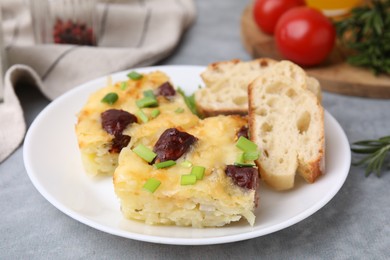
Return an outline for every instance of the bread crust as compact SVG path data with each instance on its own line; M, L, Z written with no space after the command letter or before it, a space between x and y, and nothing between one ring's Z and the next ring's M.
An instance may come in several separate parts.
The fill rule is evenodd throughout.
M306 80L299 83L291 77L280 73L281 69L275 66L277 73L271 71L264 74L251 83L248 89L249 118L248 123L251 135L251 140L258 144L260 149L263 149L266 157L270 154L279 154L274 158L261 158L256 162L262 179L265 182L276 190L285 190L293 188L296 171L301 176L309 183L315 182L325 171L325 159L324 111L318 98L305 84ZM289 150L288 155L291 151L291 156L281 156L279 151L281 148L277 145L280 132L280 125L283 124L293 128L293 131L284 133L288 136L289 145L282 144L283 148ZM287 168L282 168L277 164L279 163L271 160L290 160ZM288 66L298 66L288 62L283 62L276 66ZM262 131L264 124L269 124L269 129ZM296 73L304 73L303 70L296 69ZM271 134L267 137L261 136L264 134ZM283 108L272 108L279 105ZM280 172L281 169L287 172Z
M209 64L205 71L201 73L201 77L205 84L204 88L196 92L195 96L198 112L205 117L220 115L232 115L230 114L245 115L248 113L247 97L247 87L255 78L278 61L268 58L260 58L254 60L245 62L238 59L234 59L227 61L216 62ZM225 100L219 100L228 90L229 94L225 98ZM238 73L240 78L231 74ZM222 84L224 84L223 88L218 87ZM240 101L238 102L231 101L236 99Z
M227 61L214 62L208 65L205 71L201 73L201 77L206 86L195 93L196 102L199 113L204 117L220 115L229 115L233 114L244 115L248 113L247 88L252 81L273 66L279 62L269 58L260 58L250 61L242 61L238 59L234 59ZM307 88L313 92L321 102L321 90L319 82L314 78L306 75L300 67L288 72L288 73L301 75L301 81L304 81Z

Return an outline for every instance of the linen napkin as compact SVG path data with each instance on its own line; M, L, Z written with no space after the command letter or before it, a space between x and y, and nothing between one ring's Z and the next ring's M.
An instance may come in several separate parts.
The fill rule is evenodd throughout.
M178 44L183 33L193 21L196 15L195 7L192 0L132 0L100 1L98 5L98 12L100 27L100 35L97 47L73 45L52 44L42 45L35 44L30 12L27 0L1 0L2 7L4 39L10 67L7 72L5 78L4 102L0 104L0 162L10 155L20 144L25 134L25 124L21 107L13 89L15 84L22 76L33 80L35 84L48 99L52 100L69 90L87 81L119 71L137 67L150 65L168 56Z

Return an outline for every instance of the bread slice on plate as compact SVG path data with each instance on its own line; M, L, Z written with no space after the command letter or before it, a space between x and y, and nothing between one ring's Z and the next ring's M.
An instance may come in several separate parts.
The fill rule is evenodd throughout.
M247 89L250 82L251 82L276 62L274 60L266 58L262 58L247 62L244 62L237 59L229 61L218 62L210 64L201 75L201 77L206 85L195 93L195 96L197 107L200 113L205 116L210 116L222 114L239 114L243 115L247 114L248 106L248 100Z
M267 184L278 190L285 190L293 188L296 171L309 183L313 183L324 171L324 112L319 100L308 88L304 71L296 65L287 61L283 61L273 66L273 70L268 70L250 84L248 92L249 100L249 124L251 140L257 144L262 154L256 162L259 168L261 177Z
M273 67L278 61L267 58L262 58L249 61L241 61L237 59L229 61L216 62L209 65L201 75L206 86L197 91L195 95L198 111L204 116L211 116L223 114L235 114L246 115L248 112L248 94L247 96L248 85L255 79ZM294 78L302 84L306 84L321 101L321 91L320 86L317 80L304 74L297 73L289 68L279 68L281 73Z

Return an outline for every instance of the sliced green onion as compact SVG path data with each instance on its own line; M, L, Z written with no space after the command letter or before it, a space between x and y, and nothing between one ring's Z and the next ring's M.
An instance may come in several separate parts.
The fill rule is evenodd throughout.
M160 110L159 109L155 109L153 110L152 110L150 115L151 115L152 118L156 118L160 113Z
M143 78L143 75L135 71L133 71L127 74L127 75L130 79L135 80L139 80Z
M148 97L155 98L157 97L155 96L153 90L147 90L143 92L144 97Z
M128 87L127 82L122 82L120 86L120 89L123 90L124 90Z
M182 175L181 177L180 184L183 185L190 185L195 184L197 180L196 176L191 174L186 174L188 175Z
M136 105L140 108L150 107L154 107L158 105L158 101L154 98L150 97L145 97L136 101Z
M156 153L155 153L151 150L142 144L139 144L139 145L134 148L133 147L133 152L137 154L137 155L143 159L148 162L152 162L153 160L157 155Z
M197 181L198 180L202 180L204 175L205 169L205 167L201 166L194 166L191 171L191 174L196 176Z
M241 164L245 163L244 154L245 153L241 153L237 156L235 164L236 163Z
M147 123L149 120L149 119L145 113L144 113L142 109L141 109L137 111L136 114L141 120L143 123Z
M258 159L260 154L259 155L259 151L248 151L243 153L243 157L245 161L251 161L256 160Z
M183 90L179 87L178 86L177 91L183 98L187 106L193 114L198 115L196 116L200 117L200 115L197 109L195 98L195 94L194 94L187 96Z
M186 160L187 161L183 161L180 165L183 167L188 168L192 167L192 163L191 162Z
M178 107L175 111L175 113L183 113L184 111L184 109L179 107L179 109Z
M161 183L162 182L154 178L149 178L145 183L143 186L144 189L152 193L160 186Z
M106 94L101 101L101 102L106 103L111 105L115 103L118 99L119 98L118 94L114 92L109 92L111 93Z
M173 160L166 160L168 161L161 162L154 164L154 167L158 169L165 168L175 165L176 165L176 162Z
M248 152L257 151L257 145L248 139L241 135L236 144L236 145L239 149L245 152Z
M256 164L248 163L243 163L235 162L234 165L240 167L254 167L255 165Z

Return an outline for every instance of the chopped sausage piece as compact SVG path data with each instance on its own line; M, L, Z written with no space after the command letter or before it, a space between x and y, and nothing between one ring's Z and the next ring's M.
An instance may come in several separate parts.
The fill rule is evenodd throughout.
M121 135L124 130L128 125L132 123L137 122L137 117L134 115L126 111L122 110L112 109L108 109L110 110L107 110L101 114L102 126L105 131L110 134L115 135L113 136Z
M179 131L175 128L170 128L165 130L156 143L153 150L157 155L156 160L161 162L169 160L176 160L182 156L197 139L197 138L188 133Z
M109 150L110 153L119 153L122 149L128 145L131 139L131 137L127 135L125 135L119 134L114 137L111 142L111 147Z
M243 125L237 133L237 137L238 139L241 135L242 136L249 139L248 130L249 130L248 127L244 126Z
M167 98L174 96L175 96L176 92L172 85L168 82L165 82L157 88L157 95L163 96Z
M232 178L233 182L237 185L243 188L252 189L256 189L258 184L258 171L256 168L250 167L241 167L233 165L227 165L226 169L225 170L226 175Z

